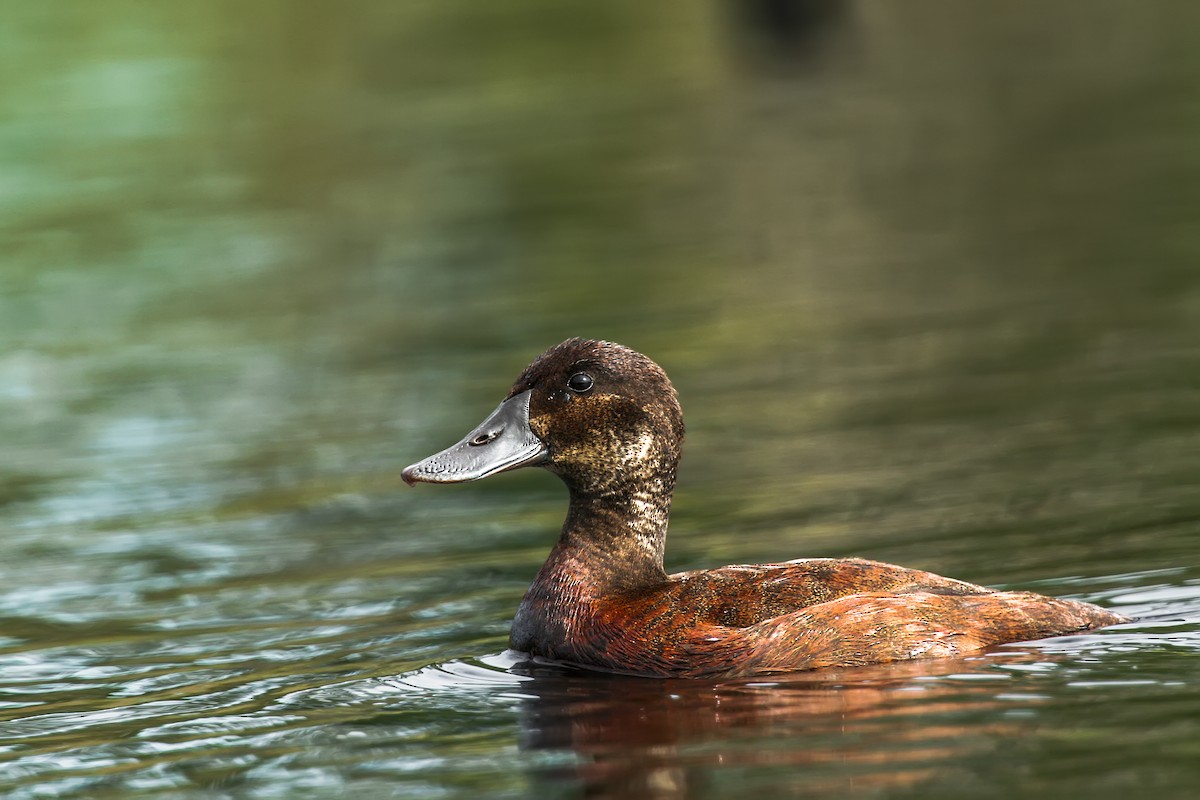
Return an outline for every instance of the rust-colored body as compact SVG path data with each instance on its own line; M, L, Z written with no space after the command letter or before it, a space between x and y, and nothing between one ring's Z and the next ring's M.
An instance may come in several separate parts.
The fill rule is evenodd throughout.
M683 432L682 416L674 389L661 369L645 356L613 343L572 339L546 352L525 370L502 405L504 424L487 428L489 419L460 444L405 470L406 481L455 482L533 463L560 475L571 493L570 508L558 541L518 609L511 633L511 647L530 654L591 667L649 675L687 677L743 676L965 655L993 645L1073 633L1127 621L1120 615L1090 604L1023 592L1002 592L917 570L860 559L812 559L666 575L662 565L667 523ZM519 416L524 426L522 450L503 451L505 431ZM486 467L487 446L502 452L499 469ZM454 473L463 458L472 459L467 478ZM535 453L528 441L541 442Z
M1004 592L898 566L861 559L809 559L778 564L739 566L669 575L650 585L596 591L599 582L583 565L558 558L553 553L523 601L517 620L538 619L530 628L514 624L513 648L557 660L641 674L684 677L734 677L964 655L998 644L1068 634L1125 621L1121 616L1090 604L1024 592Z

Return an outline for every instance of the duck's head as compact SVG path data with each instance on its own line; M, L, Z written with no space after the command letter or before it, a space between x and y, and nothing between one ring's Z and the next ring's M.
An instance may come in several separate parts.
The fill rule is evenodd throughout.
M454 483L476 480L500 472L526 466L542 466L559 475L573 492L595 495L622 491L633 485L655 483L658 491L671 491L684 432L682 415L675 390L663 370L650 359L626 347L611 342L572 338L546 351L524 370L503 402L482 423L454 445L402 470L405 482Z

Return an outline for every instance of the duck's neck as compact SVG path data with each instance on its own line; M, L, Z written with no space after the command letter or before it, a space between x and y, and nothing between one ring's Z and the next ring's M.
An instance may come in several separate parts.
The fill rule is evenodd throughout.
M660 484L625 493L595 495L572 490L569 510L560 536L547 561L547 567L568 561L580 579L594 584L598 589L629 588L660 582L665 579L664 553L671 498L671 489Z
M570 505L560 536L531 588L531 593L551 592L553 588L566 589L578 599L601 596L609 592L659 583L666 578L663 563L668 521L675 481L677 460L673 458L659 462L647 461L606 476L589 476L585 482L560 475L569 489Z
M667 579L663 564L667 525L675 476L673 463L670 469L654 471L649 480L643 479L632 485L583 488L566 480L570 493L570 506L560 537L527 592L514 619L509 643L515 649L544 656L572 659L569 643L578 638L577 626L584 625L612 594L660 584Z

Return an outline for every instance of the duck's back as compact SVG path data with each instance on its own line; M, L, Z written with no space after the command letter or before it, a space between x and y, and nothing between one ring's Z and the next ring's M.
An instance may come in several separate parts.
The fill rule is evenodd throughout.
M928 572L859 558L836 559L812 558L764 565L733 565L717 569L680 573L669 576L670 582L677 585L666 592L672 602L704 610L700 616L716 624L744 628L784 614L808 608L843 597L867 593L909 594L920 591L946 595L977 595L995 593L992 589Z
M915 659L965 656L995 645L1076 633L1126 621L1122 616L1086 603L1025 592L990 591L982 594L951 595L922 591L899 594L870 593L851 595L759 623L708 643L705 648L717 658L708 659L715 672L732 676L863 665Z

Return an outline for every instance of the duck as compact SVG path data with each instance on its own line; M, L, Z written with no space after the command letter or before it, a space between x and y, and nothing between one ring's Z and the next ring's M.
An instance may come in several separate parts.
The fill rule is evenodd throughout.
M960 658L1000 644L1073 634L1129 621L1117 613L1089 603L1026 592L997 590L920 570L859 558L808 558L757 565L737 565L668 574L663 566L668 520L684 436L684 421L676 390L661 367L642 353L605 340L571 338L545 351L524 369L498 407L459 442L402 470L407 484L461 484L519 468L540 467L556 475L568 487L569 505L560 535L518 607L510 631L510 648L535 660L659 678L737 678L938 658Z

